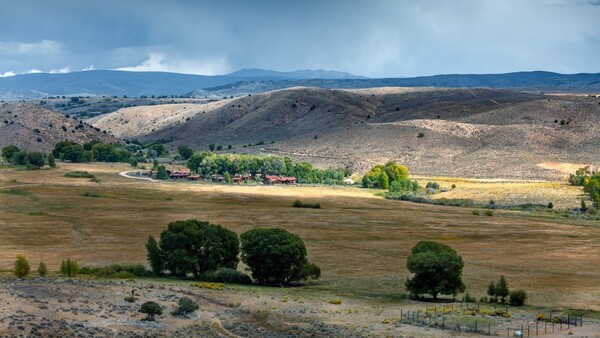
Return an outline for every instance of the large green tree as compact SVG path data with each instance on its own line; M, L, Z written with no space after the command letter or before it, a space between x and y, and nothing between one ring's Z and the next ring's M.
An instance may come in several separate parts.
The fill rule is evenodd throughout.
M13 145L8 144L10 145L5 145L2 149L2 156L6 161L10 161L14 154L19 152L19 148Z
M182 159L183 158L185 160L189 159L194 153L193 149L186 145L179 145L178 148L178 152Z
M421 241L412 248L412 252L407 261L408 270L414 274L413 278L407 279L405 285L407 290L414 294L430 294L435 300L439 294L455 295L465 290L465 286L462 280L462 270L464 266L462 258L450 246L432 241Z
M148 259L155 273L161 274L165 268L173 275L182 277L191 272L197 278L203 273L216 270L220 268L236 268L238 263L239 243L237 235L232 231L215 224L196 220L188 220L186 221L177 221L169 223L167 229L160 233L160 240L157 245L155 240L151 235L146 244L148 252Z
M283 229L275 228L267 229L255 229L247 231L240 236L242 248L242 260L248 267L252 274L253 278L263 285L284 285L294 281L302 280L310 278L318 278L320 275L320 269L315 265L308 262L306 256L307 252L304 243L300 237Z

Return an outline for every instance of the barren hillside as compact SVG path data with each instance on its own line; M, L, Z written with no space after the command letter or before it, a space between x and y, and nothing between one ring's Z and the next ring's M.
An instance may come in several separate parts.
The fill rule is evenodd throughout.
M233 145L235 152L261 152L290 156L300 160L308 160L322 167L349 166L360 172L377 163L393 160L406 164L412 172L421 174L484 177L527 178L562 178L565 174L561 171L537 165L546 162L597 164L600 154L600 99L595 97L568 95L544 95L493 89L382 88L359 90L331 90L312 88L293 88L239 98L201 114L177 115L174 123L163 122L166 127L158 130L156 121L145 129L150 133L142 138L146 140L172 139L171 145L187 144L197 149L206 149L209 144ZM155 113L150 113L157 122L162 119ZM148 107L149 112L158 112L160 108ZM247 147L242 146L257 143L265 145ZM141 131L144 127L141 123L136 128Z
M67 140L82 143L94 140L101 140L107 142L116 142L115 138L104 133L99 128L97 129L88 124L75 119L70 119L57 112L36 105L26 104L3 104L0 108L0 147L9 144L15 145L21 149L47 152L54 148L55 144L60 141Z
M196 115L222 107L235 99L227 99L214 102L199 104L188 103L182 104L169 104L123 108L113 113L98 116L87 120L87 122L101 129L109 130L112 135L122 138L135 138L155 131L184 123Z

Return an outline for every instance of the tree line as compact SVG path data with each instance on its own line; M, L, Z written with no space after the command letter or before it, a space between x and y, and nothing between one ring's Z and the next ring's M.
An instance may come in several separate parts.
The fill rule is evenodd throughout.
M131 152L122 145L118 143L107 144L100 141L95 140L83 144L83 145L70 141L62 141L57 143L51 153L57 158L70 161L75 163L99 161L104 162L135 162L137 166L137 160L133 157Z
M313 167L311 163L303 162L295 163L291 158L268 155L264 156L254 155L228 154L217 154L210 152L194 152L188 158L186 164L189 169L194 173L207 177L214 174L221 175L235 175L250 174L253 178L258 174L271 174L296 177L298 183L311 184L340 184L346 177L351 176L352 172L349 168L343 169L318 169Z
M55 158L52 153L47 155L43 153L34 151L29 152L20 150L19 148L13 145L5 145L2 149L1 153L3 158L9 163L16 165L24 165L30 170L34 169L38 169L42 167L47 164L51 167L56 167Z

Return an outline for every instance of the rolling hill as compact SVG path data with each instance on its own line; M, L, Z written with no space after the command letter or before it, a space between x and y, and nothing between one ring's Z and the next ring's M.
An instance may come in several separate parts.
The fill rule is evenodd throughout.
M306 70L290 72L279 72L256 69L245 69L228 75L208 76L159 72L136 72L100 70L59 74L28 74L0 78L0 100L11 100L37 98L60 95L69 96L77 95L90 96L98 95L123 96L156 96L187 95L191 97L217 97L243 95L299 86L316 87L334 89L348 89L382 87L479 87L525 89L532 91L561 92L600 92L600 74L573 74L569 75L546 72L522 72L502 74L467 74L441 75L407 78L390 78L370 79L362 78L347 73L317 70Z
M35 105L19 103L15 104L5 104L0 105L0 148L8 144L12 144L23 150L48 152L53 149L56 142L67 140L79 143L83 143L93 140L100 140L106 142L115 142L118 140L82 121L67 118L63 115L57 112Z
M565 162L597 165L600 157L600 98L581 95L544 95L496 89L377 88L353 90L330 90L318 88L291 88L232 100L214 109L195 108L205 113L191 114L177 123L166 124L160 131L139 125L135 134L144 141L172 140L169 145L187 144L197 149L206 149L210 143L226 146L231 144L236 153L268 153L293 157L298 160L307 160L321 167L351 167L360 173L375 164L393 160L407 165L413 173L472 177L517 178L562 178L565 174L546 164ZM147 113L157 119L164 115L165 107L155 106ZM118 125L120 111L112 116L114 126L103 123L102 127L110 130Z

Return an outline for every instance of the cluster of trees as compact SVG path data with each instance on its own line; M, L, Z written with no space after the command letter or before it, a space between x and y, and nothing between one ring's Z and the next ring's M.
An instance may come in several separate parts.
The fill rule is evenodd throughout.
M569 178L570 184L577 186L583 186L585 192L589 194L589 196L592 200L595 208L600 208L600 172L591 172L589 166L586 166L577 170L575 174L571 174ZM587 208L583 199L582 202L582 210L586 210Z
M453 295L453 299L456 295L465 291L465 285L462 280L462 272L464 265L462 258L454 249L447 245L432 241L421 241L412 248L411 254L408 258L407 263L408 270L414 274L413 278L406 279L405 286L407 290L414 295L425 294L430 294L435 300L439 294ZM482 297L480 301L498 302L503 303L507 302L514 306L523 306L527 297L527 293L523 289L509 291L508 285L503 275L497 283L492 282L489 284L487 293L491 298ZM467 292L464 299L471 299Z
M94 161L111 162L135 162L137 165L137 160L132 156L131 152L118 143L111 144L107 144L100 141L91 141L82 145L69 141L62 141L57 143L52 151L53 156L62 160L67 160L73 162L90 162Z
M51 154L47 156L43 153L34 151L30 152L24 151L19 150L19 148L13 145L5 145L2 149L2 157L8 162L14 165L25 165L29 169L38 169L42 167L47 164L51 167L56 167L54 156Z
M370 188L389 189L390 192L395 192L416 191L419 187L417 181L411 181L409 178L409 174L408 170L405 166L396 164L398 163L391 161L383 165L379 164L373 167L363 176L362 183L364 188Z
M240 242L236 233L221 226L207 222L195 220L169 222L167 229L161 232L159 241L150 235L146 243L147 257L154 273L161 276L167 273L174 276L184 277L191 273L196 278L200 278L204 275L222 269L236 269L240 252ZM251 272L253 280L264 285L285 285L293 281L304 280L311 278L316 279L320 277L320 270L316 265L309 263L306 257L306 249L301 238L282 229L256 229L245 232L241 236L241 259Z
M244 174L248 173L255 177L257 173L266 174L272 174L296 177L298 182L308 184L314 183L323 184L334 184L341 183L344 179L352 174L351 170L347 169L327 169L323 170L314 168L310 163L304 162L294 163L294 161L288 157L268 156L241 155L237 154L217 154L210 152L199 152L191 154L187 161L187 167L193 172L205 176L209 176L213 174L225 175L227 173L231 175Z
M507 302L514 306L520 306L524 305L525 301L528 297L526 291L521 289L512 291L509 290L508 285L504 276L502 275L499 280L495 285L493 281L488 285L487 293L490 297L488 302L495 303L499 301L503 304Z
M22 255L17 255L15 260L13 272L16 277L20 278L24 278L28 276L30 272L30 266L28 260ZM38 266L37 272L41 277L45 277L48 271L46 266L44 262L40 262Z

